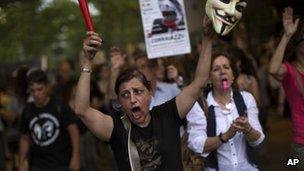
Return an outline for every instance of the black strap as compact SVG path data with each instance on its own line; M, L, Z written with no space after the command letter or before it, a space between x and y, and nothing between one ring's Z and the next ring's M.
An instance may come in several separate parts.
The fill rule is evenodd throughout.
M240 116L248 115L247 114L247 107L242 96L240 92L236 90L233 90L233 98L235 102L239 115ZM258 166L258 162L256 156L256 152L257 148L249 145L247 140L246 143L246 151L248 159L249 162L257 166Z
M212 104L208 109L209 111L207 119L207 135L208 137L212 137L216 136L216 120L215 116L214 107ZM214 168L217 170L218 170L218 164L217 151L215 150L213 150L207 157L205 161L205 164L207 167Z
M236 105L236 106L239 116L243 116L246 115L247 109L247 107L242 96L240 92L235 89L233 89L233 99Z
M212 105L208 107L209 111L207 119L207 135L208 137L212 137L216 136L216 119L215 117L214 106ZM235 89L233 89L233 99L236 105L236 106L239 116L243 116L247 114L247 107L242 96L240 92ZM218 165L217 150L213 150L208 156L205 161L206 168L207 167L213 168L217 170L219 170ZM253 164L257 165L257 162L255 154L256 148L253 147L248 145L247 140L246 142L246 151L248 158L249 162Z
M204 109L205 109L205 107L202 97L199 97L197 101L203 111L206 112Z

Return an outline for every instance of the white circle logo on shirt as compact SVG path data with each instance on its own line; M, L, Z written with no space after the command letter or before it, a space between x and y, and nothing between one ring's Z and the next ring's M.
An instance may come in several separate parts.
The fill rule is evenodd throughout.
M54 142L59 135L60 130L59 127L60 126L57 118L48 113L43 113L38 116L34 117L31 121L29 127L30 125L30 130L32 138L35 143L40 146L47 146Z

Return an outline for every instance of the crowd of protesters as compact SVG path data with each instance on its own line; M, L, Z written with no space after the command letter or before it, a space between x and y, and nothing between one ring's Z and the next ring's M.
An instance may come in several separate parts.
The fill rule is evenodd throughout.
M1 87L0 102L1 107L0 134L0 170L38 171L91 170L201 170L264 170L256 156L267 155L260 152L258 147L262 145L269 127L267 120L270 111L277 113L289 113L292 119L292 149L291 156L304 161L304 38L296 35L300 19L294 19L292 9L287 7L283 15L283 33L280 41L271 39L259 48L259 56L255 58L244 48L230 45L217 37L210 28L208 19L204 18L202 40L190 58L172 57L149 59L144 50L136 50L129 56L122 49L116 46L110 47L105 63L95 64L93 59L102 45L102 37L93 32L88 32L83 44L84 56L80 62L64 58L59 64L55 76L51 77L47 71L22 65L14 70L6 87ZM290 59L284 59L287 54L285 50L291 38L295 38L293 54ZM291 110L281 110L286 99ZM298 169L303 170L303 163ZM270 110L274 106L279 108Z

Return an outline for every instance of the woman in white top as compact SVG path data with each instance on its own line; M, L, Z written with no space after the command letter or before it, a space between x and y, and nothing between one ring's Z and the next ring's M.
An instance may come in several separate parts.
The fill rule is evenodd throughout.
M258 109L254 98L250 93L243 91L238 92L234 85L237 77L237 71L235 65L227 53L213 53L211 58L210 81L211 86L207 98L207 102L209 107L209 111L207 115L197 114L187 115L188 124L187 126L187 130L189 134L188 147L201 156L206 157L205 170L244 171L258 170L253 159L253 147L259 145L264 139L264 135L258 119ZM204 50L211 51L211 46Z

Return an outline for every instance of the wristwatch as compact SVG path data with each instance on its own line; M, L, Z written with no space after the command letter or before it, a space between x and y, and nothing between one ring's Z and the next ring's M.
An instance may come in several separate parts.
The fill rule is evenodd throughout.
M224 134L220 133L218 136L221 142L223 143L227 143L228 141L229 140L224 140L222 136Z
M92 70L87 68L82 68L82 72L92 73Z

